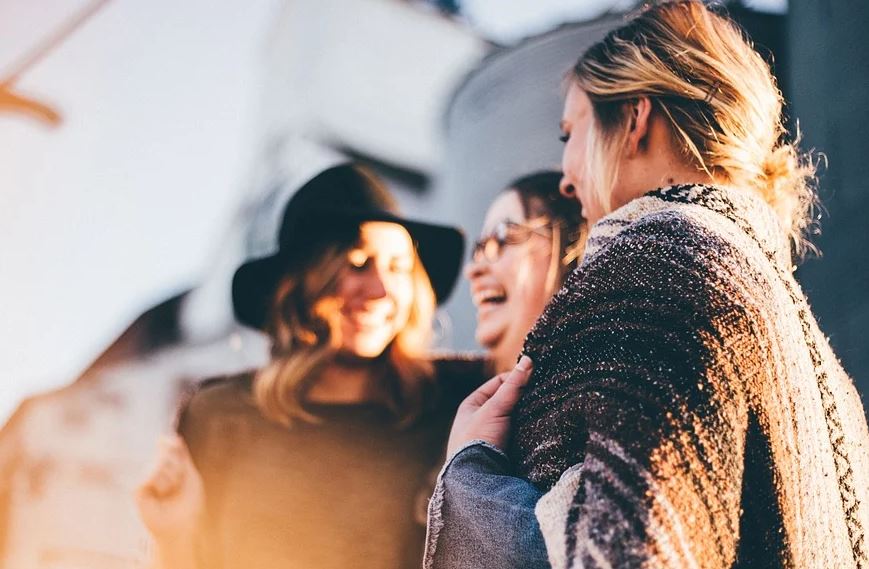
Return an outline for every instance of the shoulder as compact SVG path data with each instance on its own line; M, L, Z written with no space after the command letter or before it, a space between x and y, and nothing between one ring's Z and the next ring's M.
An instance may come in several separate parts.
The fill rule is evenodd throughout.
M749 259L737 244L702 218L680 208L659 210L642 216L625 225L601 247L587 257L582 266L568 280L568 285L593 295L605 291L618 291L649 298L664 298L689 288L712 295L729 292L720 285L737 279L747 268ZM695 296L700 300L704 295Z
M773 211L763 200L747 191L699 185L663 188L631 201L597 223L591 230L584 264L592 269L607 266L608 270L632 269L638 265L651 265L700 269L694 276L704 279L716 271L727 277L747 266L766 271L790 266L789 253L790 248Z
M604 254L613 249L622 251L626 248L631 248L635 254L623 260L629 261L647 254L655 254L657 259L662 252L682 251L693 254L703 250L714 249L724 252L732 242L713 227L708 219L683 208L665 208L641 216L624 225L600 253Z
M458 354L437 354L431 359L434 369L434 374L437 381L475 382L480 378L488 375L490 364L481 354L461 353Z
M614 341L624 351L632 346L642 350L669 337L668 344L679 344L701 331L722 338L744 330L746 308L761 306L765 288L756 267L740 248L707 223L682 209L665 208L643 215L620 227L572 273L546 309L529 337L529 343L537 351L548 351L552 345L563 343L568 338L574 339L575 349L598 342L610 352ZM635 344L625 343L628 336L637 336Z
M234 423L258 413L252 397L253 371L243 374L207 379L193 386L182 398L178 411L177 420L178 431L187 439L209 431L219 424Z
M251 401L252 385L254 372L250 372L237 375L217 377L204 380L195 385L185 396L183 407L190 412L204 412L223 413L239 411L247 407Z
M250 371L241 374L211 378L199 382L194 388L193 395L196 399L210 404L221 405L231 404L250 395L252 388L254 372Z
M491 374L489 362L480 355L470 354L438 354L432 360L434 371L434 381L443 399L457 404L489 378Z

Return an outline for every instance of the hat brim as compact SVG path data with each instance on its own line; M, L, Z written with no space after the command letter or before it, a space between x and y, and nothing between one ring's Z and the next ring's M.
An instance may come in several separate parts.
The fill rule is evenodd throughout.
M331 223L340 220L355 224L360 224L367 221L381 221L395 223L405 228L414 242L417 252L429 278L438 304L445 302L453 291L461 268L465 241L463 233L457 228L408 219L386 212L356 211L351 210L339 211L323 211ZM244 263L235 272L232 283L232 296L234 312L239 322L252 328L265 329L272 300L277 286L287 269L286 257L280 251L273 255ZM311 220L316 217L316 212L312 212Z

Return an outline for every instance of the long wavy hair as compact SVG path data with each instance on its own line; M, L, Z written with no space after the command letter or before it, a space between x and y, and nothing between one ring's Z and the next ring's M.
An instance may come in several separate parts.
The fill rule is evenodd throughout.
M288 427L295 421L319 422L319 418L304 408L308 393L322 371L336 359L341 345L339 308L335 293L341 272L348 264L347 255L353 243L321 242L318 254L309 255L310 261L284 276L273 295L270 321L267 330L272 340L271 361L255 374L253 388L255 402L264 416ZM407 324L401 329L382 355L371 363L376 374L384 383L378 386L388 395L387 405L394 413L398 426L409 424L422 413L426 394L432 383L432 363L426 358L430 345L432 322L436 303L430 280L416 253L412 275L414 299Z
M614 30L581 57L569 76L588 96L593 105L595 126L589 130L585 171L591 174L590 184L608 213L611 208L611 190L617 174L616 159L630 129L630 104L641 96L649 97L653 107L670 125L673 138L685 157L715 179L732 186L758 192L775 211L799 255L808 245L806 230L810 225L815 198L815 163L797 149L798 136L790 140L782 119L783 98L769 67L738 26L725 16L715 13L698 0L674 0L649 6L627 24Z

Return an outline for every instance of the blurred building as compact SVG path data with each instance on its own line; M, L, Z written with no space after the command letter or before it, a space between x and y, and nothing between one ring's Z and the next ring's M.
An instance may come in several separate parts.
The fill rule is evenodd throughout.
M209 338L197 338L184 329L184 312L196 303L198 290L174 297L143 314L72 386L26 400L5 426L0 437L0 533L4 538L0 566L7 568L122 569L142 566L148 549L148 538L137 518L132 492L146 472L156 448L156 435L171 428L177 402L182 392L198 379L247 369L260 363L267 354L263 340L252 332L232 325Z
M802 146L823 154L820 182L820 197L824 207L818 211L821 233L815 239L822 256L808 259L799 271L798 276L808 295L822 330L827 334L845 368L855 380L863 398L864 410L869 406L869 350L866 345L869 331L869 230L866 220L869 209L869 141L866 136L869 131L869 44L863 39L869 18L869 3L858 0L791 0L787 22L787 49L789 53L789 86L792 122L798 121L803 135Z
M622 15L607 15L589 22L563 25L549 32L491 52L460 84L451 98L444 117L445 157L431 200L431 208L466 228L472 236L478 235L488 206L498 193L514 179L539 170L560 170L562 144L559 140L564 77L581 53L624 19ZM475 312L467 285L458 288L447 306L452 322L454 345L464 348L474 346Z
M144 566L150 543L132 502L134 489L146 474L154 454L158 434L171 428L178 402L187 387L202 379L257 367L267 359L268 345L262 334L239 326L232 317L230 286L232 272L243 259L271 253L283 205L298 186L321 169L348 157L365 160L394 185L405 208L423 217L440 217L424 206L430 179L440 159L440 122L445 102L462 75L481 58L489 45L434 8L391 0L287 0L264 52L268 74L259 131L260 146L242 206L216 249L208 275L199 285L145 311L71 386L26 400L0 432L0 567L7 569L118 569Z

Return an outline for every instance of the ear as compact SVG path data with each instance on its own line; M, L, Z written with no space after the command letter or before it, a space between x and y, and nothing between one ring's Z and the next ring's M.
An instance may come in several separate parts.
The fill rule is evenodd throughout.
M650 99L646 96L642 96L630 103L629 112L630 127L625 147L626 156L630 158L635 157L645 146L649 132L652 106Z

